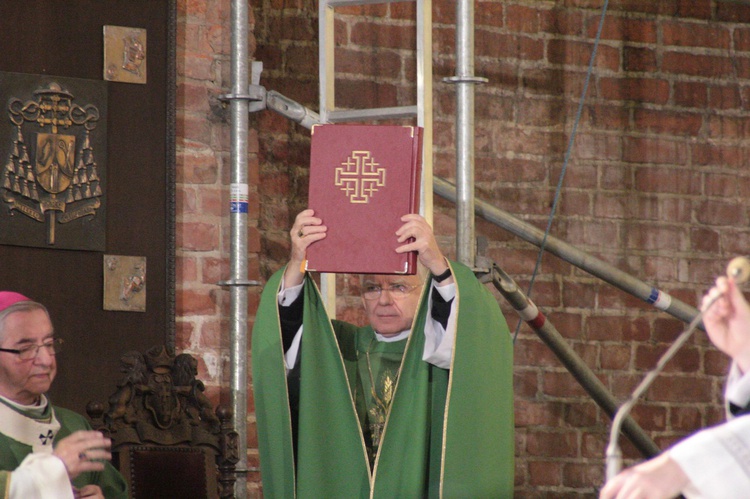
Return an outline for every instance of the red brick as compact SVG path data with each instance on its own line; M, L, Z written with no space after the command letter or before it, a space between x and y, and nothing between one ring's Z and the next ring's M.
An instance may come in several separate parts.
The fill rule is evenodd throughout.
M209 94L205 86L187 83L183 83L178 85L176 98L178 107L189 109L194 112L209 112Z
M631 347L624 345L609 345L601 349L600 364L602 369L612 369L625 370L630 367L631 351Z
M396 98L397 91L394 85L385 83L381 84L371 81L362 81L360 80L352 81L343 80L336 83L336 93L335 100L337 107L346 108L360 109L384 107L391 107L399 105Z
M366 4L364 5L357 5L341 7L337 7L335 10L336 14L354 16L379 17L384 17L387 12L387 4Z
M178 223L176 228L177 238L180 246L186 250L193 251L209 251L217 249L219 229L216 225L203 223L194 223Z
M181 283L195 281L197 278L197 260L194 258L177 256L176 261L176 280Z
M583 403L569 402L564 403L561 411L564 413L564 420L566 424L574 428L592 427L602 423L601 419L599 418L600 410L593 401Z
M724 353L713 349L705 352L705 371L707 375L724 376L729 372L729 357ZM701 334L699 331L697 334Z
M561 464L559 463L548 461L529 461L529 484L534 487L549 486L558 486L562 484L562 479Z
M605 16L605 23L603 27L601 35L603 40L625 40L632 43L655 44L657 41L657 36L658 28L653 19L636 17L632 18L616 16ZM596 16L590 16L587 23L588 29L588 38L594 38L599 28L599 20L601 16L600 14Z
M696 213L696 219L701 223L711 225L745 225L747 221L746 213L742 210L738 210L736 203L727 203L719 201L708 200L699 203Z
M532 365L540 367L560 367L560 362L551 350L544 344L538 340L526 340L518 339L515 344L515 363L522 365Z
M537 396L540 392L540 380L537 371L521 370L516 369L514 376L514 397L520 397L532 398Z
M485 64L493 65L500 58L514 57L532 61L544 59L544 41L533 37L514 34L510 35L487 30L478 30L475 35L475 55L480 63L478 74L487 77L490 70Z
M703 124L703 119L701 115L693 113L674 113L641 109L635 111L633 116L635 125L640 129L650 131L658 134L694 136L699 132Z
M662 431L666 429L667 425L667 418L668 412L664 406L657 406L644 402L634 406L631 414L633 418L644 430L651 431Z
M604 468L599 469L579 463L566 463L563 467L563 482L569 487L579 488L584 489L589 488L594 484L601 484L605 483L606 479L604 475Z
M697 23L673 22L666 22L661 26L664 45L670 45L692 47L704 47L728 50L730 43L730 31L725 27L719 24L708 25Z
M691 246L694 250L709 253L719 253L721 248L720 245L720 237L717 231L711 229L693 228L691 231Z
M580 397L586 394L585 390L572 376L569 372L557 372L547 371L542 374L543 382L543 391L545 395L553 397L560 397L564 398L573 397Z
M336 69L338 73L350 73L356 75L375 77L393 70L394 67L400 67L401 63L401 58L399 54L395 52L374 51L360 48L355 49L349 48L338 48L336 51Z
M197 80L205 80L209 81L213 79L213 72L214 62L212 57L204 56L195 54L185 57L182 66L182 75L186 78Z
M623 50L623 68L625 71L642 72L652 72L657 70L658 64L656 52L652 48L636 47L625 47Z
M674 98L675 104L691 108L704 108L708 101L708 88L706 84L701 82L686 82L678 81L674 83Z
M665 342L670 344L675 341L686 326L682 321L666 316L668 317L659 317L654 320L654 332L653 339L658 342ZM686 346L682 348L688 352L689 348ZM683 355L682 349L679 354ZM674 362L678 362L676 358Z
M630 231L626 236L625 240L628 247L655 250L668 248L674 250L688 247L688 235L687 230L679 227L665 226L656 226L648 225L640 227L637 231Z
M701 179L700 175L689 170L677 168L657 167L643 167L636 170L635 174L636 186L640 192L646 192L665 193L689 195L697 195L701 194ZM663 148L653 153L656 155L662 155Z
M694 18L706 20L712 19L713 12L712 7L712 0L679 0L676 14L682 17L689 18Z
M183 138L199 144L209 145L211 141L212 124L205 119L205 116L198 116L191 114L178 116L176 127L177 131Z
M745 52L750 50L750 28L742 27L738 26L734 28L734 45L736 50Z
M712 108L721 109L735 109L742 108L742 100L739 89L734 86L709 86L709 104Z
M697 403L711 400L712 388L712 382L703 378L686 377L681 375L671 375L667 374L662 376L659 380L655 381L649 391L649 400L668 402L677 402L686 403L693 402Z
M669 423L671 428L677 431L684 432L690 432L694 431L702 426L702 419L700 410L695 407L678 407L680 406L671 408Z
M649 102L657 104L664 104L668 101L670 93L669 83L667 80L650 78L605 78L599 79L599 86L602 98L613 100L631 100L641 102Z
M286 60L285 69L289 71L302 75L315 75L318 71L318 53L315 47L304 46L300 47L295 46L288 49L285 53Z
M618 163L599 165L599 175L600 187L606 189L621 190L628 190L632 188L632 167L626 164Z
M208 184L212 184L216 182L218 178L218 166L216 162L216 158L212 151L206 149L200 150L195 150L186 151L179 156L182 164L182 173L180 176L180 180L187 183Z
M745 119L728 116L711 116L706 118L709 134L711 138L717 138L721 137L726 138L741 138L747 136L750 125Z
M583 432L581 440L581 457L583 458L590 459L601 462L602 456L604 456L608 438L608 435L604 435L600 433ZM603 469L600 465L598 468Z
M587 337L593 341L617 342L624 341L644 341L650 338L650 325L644 318L634 319L618 315L616 316L593 316L587 319Z
M416 25L393 25L376 23L369 21L363 22L356 22L351 25L351 44L367 47L398 49L416 50Z
M539 426L554 426L558 425L561 418L561 409L560 405L552 405L548 403L522 400L515 401L515 421L516 427Z
M222 216L229 212L229 208L228 193L224 192L220 189L216 188L212 189L206 188L202 190L200 197L200 213L204 216Z
M577 455L578 449L576 436L573 432L568 433L543 431L540 432L529 430L527 436L527 452L529 456L544 457Z
M587 43L576 42L568 40L549 40L547 50L549 63L554 64L577 65L577 66L588 67L593 49L593 44ZM604 45L598 45L594 67L604 70L616 70L620 68L621 64L621 55L618 49Z
M700 354L695 348L683 347L664 367L663 372L667 373L672 372L694 373L698 371L700 367ZM635 349L634 363L634 367L639 370L648 371L655 367L666 351L671 344L667 344L662 346L640 345Z
M194 315L205 315L215 312L215 303L212 297L206 292L202 292L187 290L183 290L176 293L176 310L179 315L191 316Z
M192 333L194 329L194 324L188 320L177 320L175 326L175 343L177 348L184 348L190 344L190 340Z
M621 130L628 127L631 121L631 114L629 110L614 103L603 101L602 102L586 106L582 111L582 123L588 123L596 133L590 133L591 136L612 147L608 147L606 152L608 157L615 152L620 153L619 138L600 133L612 130ZM620 160L620 155L609 158L612 160ZM579 133L584 136L586 130L580 130Z
M592 211L591 208L591 193L582 191L570 191L559 200L558 208L560 215L575 216L590 216ZM589 185L579 185L574 181L569 183L570 187L585 188L590 188L595 186ZM587 175L583 174L578 178L590 180L592 175Z
M227 323L220 321L207 321L202 324L200 332L200 346L203 348L215 349L216 350L229 348L229 339L228 335L223 334L227 329Z
M664 72L681 75L700 76L709 78L728 77L733 73L733 65L730 58L681 52L665 52L662 57L662 69Z
M224 281L230 278L229 263L226 259L221 259L206 257L202 258L202 273L201 271L202 282L209 284L216 284L221 281Z
M746 23L750 22L750 6L744 4L740 4L719 2L716 6L716 21L721 22L742 23Z
M581 10L559 9L547 9L539 8L539 32L555 34L562 34L579 35L583 33L586 20Z
M416 20L417 9L415 4L411 2L397 2L391 4L389 9L390 19L409 20Z

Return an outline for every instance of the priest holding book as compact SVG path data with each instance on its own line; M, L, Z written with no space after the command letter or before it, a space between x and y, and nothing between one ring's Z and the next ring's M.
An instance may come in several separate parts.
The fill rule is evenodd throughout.
M370 325L362 327L328 318L317 285L304 268L308 248L327 237L329 229L312 209L301 211L290 230L292 251L289 263L270 278L263 293L252 336L253 381L264 494L270 497L375 497L512 497L514 480L513 362L511 337L496 300L465 265L445 259L425 218L415 214L404 215L394 237L397 241L396 253L415 253L420 266L416 274L362 274L361 279L362 302ZM374 249L369 247L350 247L346 251L370 253Z

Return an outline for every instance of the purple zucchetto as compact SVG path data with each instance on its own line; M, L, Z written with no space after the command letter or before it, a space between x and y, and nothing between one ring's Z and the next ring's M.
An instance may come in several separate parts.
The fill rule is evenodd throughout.
M19 302L24 301L31 301L29 298L19 293L11 291L0 291L0 312L13 305Z

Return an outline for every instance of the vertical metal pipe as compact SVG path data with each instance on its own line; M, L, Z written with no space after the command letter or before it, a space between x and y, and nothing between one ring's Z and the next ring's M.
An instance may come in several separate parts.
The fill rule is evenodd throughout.
M476 250L474 212L474 82L472 81L474 70L474 0L458 0L456 7L456 76L456 174L458 194L457 213L457 260L472 268L474 267Z
M231 237L230 258L231 280L235 282L247 282L247 197L248 191L247 158L248 116L249 102L242 98L235 98L230 101L231 145L231 199L241 201L234 204L230 214ZM239 461L236 468L241 471L247 468L247 288L243 286L232 286L230 303L231 330L230 335L231 347L230 354L231 376L231 401L233 412L233 425L239 436ZM231 0L231 73L232 95L237 96L247 95L249 86L248 53L248 0ZM246 498L246 475L239 472L235 488L235 498Z

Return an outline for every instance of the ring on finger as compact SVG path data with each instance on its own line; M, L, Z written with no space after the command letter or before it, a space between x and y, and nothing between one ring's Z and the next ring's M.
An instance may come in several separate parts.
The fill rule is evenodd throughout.
M301 238L305 237L304 233L303 232L301 228L298 233L298 237Z
M79 460L83 461L87 460L87 456L85 452L82 452L78 454Z

